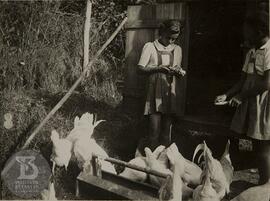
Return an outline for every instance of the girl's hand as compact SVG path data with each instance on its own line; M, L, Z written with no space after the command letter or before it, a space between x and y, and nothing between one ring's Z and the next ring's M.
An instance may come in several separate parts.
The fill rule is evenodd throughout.
M177 66L171 67L170 68L173 74L184 76L186 75L186 71L181 68L182 67L175 65Z
M239 95L234 96L229 102L229 105L233 107L237 107L242 104L242 97Z
M158 72L167 74L170 73L171 73L171 71L169 67L167 66L161 65L159 66L158 67Z
M216 97L215 102L215 103L224 102L226 101L227 97L227 95L225 94L221 95L220 95Z
M185 76L186 75L186 71L181 68L179 72L182 76Z

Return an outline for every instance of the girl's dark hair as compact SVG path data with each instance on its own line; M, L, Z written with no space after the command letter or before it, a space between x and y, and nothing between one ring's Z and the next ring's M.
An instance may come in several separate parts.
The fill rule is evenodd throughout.
M259 11L261 12L257 12L251 15L247 16L245 22L249 25L255 30L264 34L265 35L269 35L269 15L268 13L264 11Z
M164 21L164 22L160 24L159 29L159 35L161 35L165 33L174 34L180 34L181 32L182 26L180 22L181 21L175 20L168 20Z

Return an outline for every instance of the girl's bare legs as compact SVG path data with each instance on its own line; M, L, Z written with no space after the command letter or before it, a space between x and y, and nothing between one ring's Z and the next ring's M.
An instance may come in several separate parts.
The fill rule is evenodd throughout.
M260 179L259 180L259 184L265 184L270 178L270 141L264 141L254 140L253 143L254 147L254 151L255 151L258 157L258 167Z
M149 147L152 151L159 145L159 138L161 130L161 114L159 113L154 113L149 115Z
M172 121L172 117L168 115L163 115L162 118L162 131L160 137L160 144L165 146L168 147L171 143L171 137Z

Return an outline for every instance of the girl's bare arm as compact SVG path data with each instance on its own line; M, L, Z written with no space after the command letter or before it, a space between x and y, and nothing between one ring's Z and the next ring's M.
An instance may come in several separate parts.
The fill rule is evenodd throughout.
M231 99L231 97L232 97L239 93L241 90L243 86L244 82L246 78L246 73L242 72L241 74L241 78L240 79L231 89L226 92L227 100Z
M169 68L161 66L144 66L146 67L139 65L138 66L138 73L142 74L146 74L161 73L168 73L170 71Z

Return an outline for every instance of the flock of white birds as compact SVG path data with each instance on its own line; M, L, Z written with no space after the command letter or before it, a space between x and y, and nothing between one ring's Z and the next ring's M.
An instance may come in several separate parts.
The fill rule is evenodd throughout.
M211 151L207 146L205 142L198 145L194 152L193 160L191 161L184 158L174 143L167 148L163 146L159 146L152 152L149 148L145 147L145 156L138 155L128 163L138 166L166 174L171 176L170 190L171 200L178 201L186 200L195 201L220 201L229 193L234 169L229 154L229 140L220 161L214 158ZM51 159L53 163L52 173L54 174L54 170L56 165L67 169L72 153L76 158L78 166L82 171L89 163L93 154L99 155L105 157L109 157L102 147L98 145L92 135L95 128L102 120L95 122L93 114L85 113L80 118L76 117L74 123L74 127L70 133L66 138L61 138L55 129L51 132L51 138L53 145L53 153ZM269 182L263 185L249 188L230 201L269 201L270 197L270 179ZM161 187L166 179L126 167L118 176L124 177L134 181L143 182L147 181L154 186ZM48 189L42 191L42 198L48 200L56 200L55 191L53 181L50 181ZM101 169L112 174L117 174L113 165L109 162L101 160ZM198 159L204 158L200 168L194 161L195 156L202 150L201 154Z

